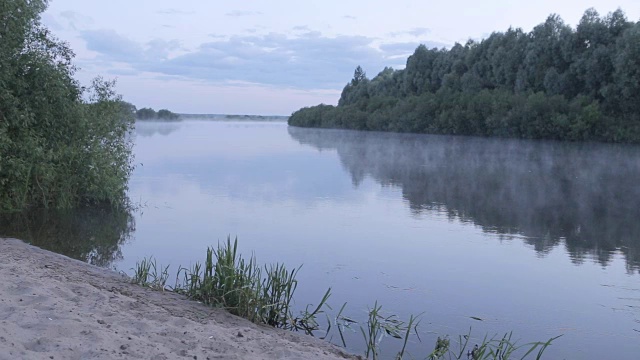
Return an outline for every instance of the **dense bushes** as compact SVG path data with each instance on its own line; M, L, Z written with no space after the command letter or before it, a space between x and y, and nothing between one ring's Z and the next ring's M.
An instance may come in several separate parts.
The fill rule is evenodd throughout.
M18 210L30 207L70 208L81 205L107 204L113 206L125 205L128 178L132 169L131 145L126 134L132 128L133 118L121 105L120 99L113 91L113 83L97 78L86 91L73 78L74 68L71 62L73 54L66 44L57 40L38 21L47 4L44 0L17 0L1 3L0 8L0 75L0 210Z
M352 80L345 87L337 106L320 105L295 111L288 122L293 126L344 128L368 130L575 140L589 140L640 143L640 23L628 22L621 9L602 18L591 8L586 12L575 30L565 25L560 18L554 15L528 33L518 29L494 33L481 42L470 41L463 45L457 44L450 49L428 49L421 44L408 59L404 70L385 69L370 81L359 66Z

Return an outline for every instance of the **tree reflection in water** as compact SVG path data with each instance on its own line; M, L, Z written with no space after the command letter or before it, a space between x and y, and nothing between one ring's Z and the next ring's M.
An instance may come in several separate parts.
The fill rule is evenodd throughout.
M412 212L418 215L430 211L445 212L449 217L480 226L484 232L497 234L504 238L514 235L522 235L527 243L543 256L555 247L564 245L569 253L572 261L577 264L591 257L606 267L616 252L624 254L628 273L640 270L640 147L636 146L587 143L572 143L467 137L402 134L315 129L289 127L289 135L300 143L310 145L320 150L335 149L344 167L350 173L355 187L368 175L382 185L399 187Z
M34 210L26 212L6 214L0 214L0 236L17 238L36 246L102 267L110 267L113 262L122 258L121 245L130 238L135 229L135 222L130 210L122 210L85 208L66 211L42 210Z

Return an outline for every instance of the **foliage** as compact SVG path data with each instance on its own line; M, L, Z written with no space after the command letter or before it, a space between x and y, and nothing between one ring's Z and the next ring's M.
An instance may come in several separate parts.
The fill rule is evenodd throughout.
M142 120L154 119L157 118L157 113L151 108L143 108L136 111L136 118Z
M555 14L528 33L511 28L504 32L495 32L480 42L469 40L465 45L457 44L450 49L429 49L421 44L408 59L404 70L386 68L370 81L360 66L355 70L354 77L344 88L337 106L322 105L298 110L289 118L289 124L294 126L423 133L515 137L519 138L624 142L640 142L640 23L628 22L621 9L602 17L594 9L588 9L575 30L568 26Z
M403 345L400 351L396 354L396 359L402 359L405 354L407 344L412 331L417 334L417 328L420 322L415 320L418 319L412 315L407 323L403 322L394 315L383 316L381 311L383 307L376 302L373 307L368 310L368 318L364 326L360 326L361 333L366 346L365 353L365 357L375 360L380 358L379 350L381 342L385 336L390 336L393 338L403 340Z
M162 109L157 111L151 108L143 108L138 110L137 110L135 114L137 119L142 120L179 120L180 116L166 109Z
M228 236L226 243L219 244L217 249L208 248L204 269L200 263L196 263L191 269L181 268L178 272L183 274L184 278L181 284L177 284L175 290L205 304L222 307L237 315L257 323L262 323L278 328L304 332L312 336L319 328L316 318L323 313L323 308L330 295L329 288L314 310L309 311L309 306L297 316L293 315L293 298L297 285L296 275L300 268L289 270L282 264L260 267L253 255L246 260L238 252L236 238L232 244Z
M157 115L158 119L169 120L175 120L179 119L179 115L176 114L166 109L160 109L159 111L158 109Z
M495 337L489 338L485 336L480 345L475 344L472 348L469 343L471 338L471 331L466 335L462 335L458 337L458 350L456 351L450 347L450 340L446 337L442 339L438 337L434 351L426 358L430 360L445 359L454 359L459 360L465 358L471 360L506 360L514 358L527 359L530 355L537 360L541 359L547 348L557 339L562 336L553 337L545 342L535 342L519 345L512 338L512 333L508 333L501 337Z
M137 112L137 108L134 104L124 101L120 100L120 105L125 113L129 114L134 117L135 117Z
M327 314L327 328L323 331L317 321L324 308L330 308L327 303L331 293L329 288L316 307L309 305L297 316L293 316L294 294L298 284L296 275L300 268L289 271L283 264L277 264L261 268L253 255L247 259L239 255L237 237L232 243L229 236L226 242L218 245L217 249L208 248L204 267L198 262L190 269L180 267L174 290L204 304L221 307L234 314L254 322L293 331L301 331L312 336L321 331L325 333L322 338L327 338L335 323L343 347L347 347L344 331L358 324L364 343L363 350L365 358L381 359L381 345L384 338L390 337L400 341L399 349L394 358L398 360L411 357L407 349L409 342L414 336L421 342L418 329L422 315L411 315L406 322L393 315L385 315L377 301L367 312L367 319L361 323L344 315L346 302L332 321ZM443 359L462 359L465 354L468 359L495 359L506 360L518 355L520 359L526 359L531 355L538 359L557 337L544 342L537 342L520 345L511 340L511 332L500 338L485 338L471 349L469 343L471 338L470 333L459 337L459 351L450 349L450 340L446 337L437 339L435 348L426 358L430 360ZM133 268L132 282L158 290L165 290L169 267L158 266L154 258L145 258Z
M412 315L406 322L401 320L396 315L383 315L382 306L377 303L367 311L367 320L361 324L356 321L342 315L345 306L342 307L336 318L342 343L346 348L346 343L343 334L344 329L358 324L364 343L364 355L366 359L381 359L381 345L384 338L389 337L401 341L400 350L393 356L397 360L415 357L407 351L407 344L414 335L418 342L422 342L418 329L421 315L416 316ZM486 335L479 343L471 347L470 343L471 337L471 329L468 334L458 336L458 350L451 349L451 342L447 335L443 338L438 337L433 351L425 357L429 360L447 359L494 360L506 360L516 358L523 360L533 357L537 360L541 359L546 350L559 336L550 339L545 342L533 342L520 345L512 339L512 333L508 333L501 337L488 338Z
M169 266L164 267L158 266L156 260L152 257L148 259L144 258L141 262L136 262L135 268L131 268L134 272L133 278L131 280L132 283L158 290L165 290L167 280L169 276L168 271Z
M1 3L0 14L3 25L0 29L0 210L17 210L33 207L71 208L81 205L105 204L116 207L126 205L127 182L131 171L131 145L126 135L132 128L132 117L120 104L120 97L113 92L114 83L97 78L86 91L73 78L74 68L71 62L74 54L66 44L55 39L38 19L48 4L45 0L17 0Z

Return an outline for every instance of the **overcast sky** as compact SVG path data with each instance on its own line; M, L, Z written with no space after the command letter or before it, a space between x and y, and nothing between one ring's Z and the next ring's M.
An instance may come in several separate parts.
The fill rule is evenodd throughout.
M632 21L640 20L640 0L497 0L489 1L467 0L429 1L325 0L321 1L263 0L224 1L208 0L120 0L98 1L76 0L52 0L42 20L60 39L69 42L76 55L77 77L84 84L97 75L118 79L118 91L129 101L140 107L166 108L179 113L214 113L287 115L300 107L322 103L335 104L344 85L350 80L357 65L361 65L371 78L386 66L403 67L407 58L421 42L429 47L449 47L455 43L485 37L493 31L503 31L512 26L529 31L552 13L559 14L568 25L575 26L586 9L593 6L602 16L621 7Z

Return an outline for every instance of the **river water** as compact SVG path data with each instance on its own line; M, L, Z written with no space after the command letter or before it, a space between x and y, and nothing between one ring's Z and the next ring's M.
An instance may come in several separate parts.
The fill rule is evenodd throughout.
M561 335L545 353L549 359L637 359L640 352L640 146L588 144L292 128L284 122L220 121L190 120L179 122L138 122L135 140L136 169L130 181L130 197L138 209L128 214L91 210L60 214L41 212L0 216L0 234L15 236L38 245L101 266L129 272L138 260L151 256L173 270L204 260L206 247L237 236L242 254L254 253L260 263L283 262L291 267L301 265L296 305L316 304L329 286L333 289L329 303L336 309L346 302L346 314L361 321L376 300L386 313L405 319L411 314L423 313L420 328L422 343L414 339L409 348L415 355L430 353L437 335L449 335L453 343L471 328L472 342L511 331L520 344ZM362 352L360 331L347 335L350 350ZM385 357L398 350L393 338L382 339Z

